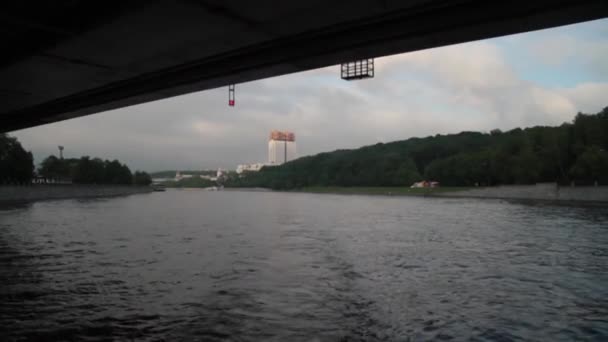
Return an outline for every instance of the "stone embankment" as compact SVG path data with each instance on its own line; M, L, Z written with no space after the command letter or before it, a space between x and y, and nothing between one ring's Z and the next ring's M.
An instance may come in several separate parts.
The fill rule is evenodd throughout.
M487 198L506 199L541 200L554 201L593 202L604 202L608 203L608 186L559 186L553 183L541 183L543 184L515 186L500 186L441 193L440 196L453 197Z
M58 199L83 198L108 197L119 196L143 193L147 193L153 191L152 187L144 186L84 185L32 185L30 186L0 186L0 203L6 202L32 201Z

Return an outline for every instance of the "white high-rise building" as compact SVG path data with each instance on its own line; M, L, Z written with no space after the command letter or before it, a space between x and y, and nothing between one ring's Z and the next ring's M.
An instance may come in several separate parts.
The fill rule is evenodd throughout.
M297 151L296 146L295 135L293 132L273 131L270 134L268 145L269 163L271 165L280 165L286 162L293 160L297 158Z
M270 140L268 144L269 164L274 165L280 165L286 162L296 159L297 157L296 143L291 141L284 141Z

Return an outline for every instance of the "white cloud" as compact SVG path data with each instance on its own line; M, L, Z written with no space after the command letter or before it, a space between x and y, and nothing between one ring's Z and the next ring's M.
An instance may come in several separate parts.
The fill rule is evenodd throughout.
M598 20L582 24L566 26L548 30L543 30L520 35L521 39L517 47L523 51L526 57L533 58L535 62L541 63L553 67L568 68L575 64L591 75L602 78L608 78L608 39L608 20Z
M457 108L469 108L473 111L484 113L483 125L468 124L477 129L482 127L488 129L490 124L502 128L510 128L518 126L545 125L556 125L570 120L577 110L596 112L606 105L604 97L608 83L582 84L572 89L548 88L524 79L522 75L518 75L498 49L490 40L441 48L403 55L380 61L381 72L402 77L409 74L424 78L425 82L419 82L417 86L428 88L423 90L418 89L418 93L432 93L439 102ZM466 128L458 124L452 127ZM448 109L444 115L450 114Z
M560 92L565 97L571 99L574 108L578 111L586 113L595 113L607 106L608 106L608 82L603 83L583 83L571 88L562 89Z

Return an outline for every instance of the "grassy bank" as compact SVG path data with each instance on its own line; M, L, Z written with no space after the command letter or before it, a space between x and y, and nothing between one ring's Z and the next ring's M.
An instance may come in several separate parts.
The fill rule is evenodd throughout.
M380 195L426 196L441 193L468 190L472 188L468 187L450 187L428 188L391 187L306 187L292 191L296 192L319 193L344 194L357 194Z

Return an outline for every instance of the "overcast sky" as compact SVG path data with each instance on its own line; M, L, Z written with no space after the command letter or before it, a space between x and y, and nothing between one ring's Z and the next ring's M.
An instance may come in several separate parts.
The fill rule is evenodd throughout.
M300 156L343 148L354 148L370 144L438 134L455 133L465 130L487 131L537 125L555 125L571 120L578 111L594 113L608 105L608 19L592 22L376 59L375 79L350 82L341 80L337 66L237 85L235 108L227 106L227 88L205 91L14 132L25 147L33 152L37 163L56 150L56 145L64 145L67 158L87 155L120 160L132 168L150 171L183 169L235 168L238 163L263 162L267 160L267 140L270 129L294 130Z

